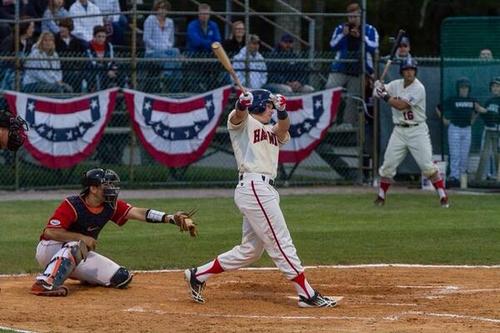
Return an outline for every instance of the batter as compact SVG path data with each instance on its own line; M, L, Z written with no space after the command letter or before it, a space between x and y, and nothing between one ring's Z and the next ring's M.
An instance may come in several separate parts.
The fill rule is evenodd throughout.
M392 81L386 85L379 81L375 82L374 87L375 91L374 96L382 99L391 106L394 126L384 157L384 164L379 168L380 185L375 204L381 206L385 204L386 195L398 166L404 160L409 150L424 175L429 178L436 189L440 199L440 207L449 208L449 201L444 186L444 182L440 175L437 167L432 160L432 149L428 127L426 123L426 94L424 85L416 78L417 64L411 57L402 61L400 65L400 73L404 78Z
M290 138L288 131L290 123L286 109L286 101L284 96L271 94L268 90L257 89L240 95L235 109L230 113L227 125L239 172L239 181L234 194L234 201L243 215L242 236L241 244L218 256L213 260L201 266L185 270L185 277L188 283L191 298L200 304L205 302L202 292L206 282L210 276L226 271L236 270L249 265L258 260L265 250L286 278L293 282L299 297L298 306L303 307L333 307L337 305L336 299L323 296L311 287L306 277L279 205L280 197L273 184L277 173L279 147L288 142ZM269 123L276 108L278 121L275 125Z

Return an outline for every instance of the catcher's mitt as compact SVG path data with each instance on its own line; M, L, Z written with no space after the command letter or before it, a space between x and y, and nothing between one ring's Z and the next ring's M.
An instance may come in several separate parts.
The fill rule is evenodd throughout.
M192 210L189 212L179 211L174 214L169 216L169 223L174 224L178 226L180 230L180 232L188 231L189 232L191 237L196 237L197 235L197 229L196 224L193 220L192 217L196 212L198 210Z

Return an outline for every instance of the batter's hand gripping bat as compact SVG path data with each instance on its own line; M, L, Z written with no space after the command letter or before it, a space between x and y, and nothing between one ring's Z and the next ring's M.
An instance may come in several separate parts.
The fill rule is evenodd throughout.
M247 90L243 87L225 51L221 44L219 42L215 42L211 44L211 46L212 50L218 59L224 67L229 73L240 90L245 94Z
M395 40L393 45L391 51L389 58L386 63L383 71L382 74L379 79L382 83L383 82L385 77L392 62L394 58L396 52L402 39L406 33L403 29L400 29Z

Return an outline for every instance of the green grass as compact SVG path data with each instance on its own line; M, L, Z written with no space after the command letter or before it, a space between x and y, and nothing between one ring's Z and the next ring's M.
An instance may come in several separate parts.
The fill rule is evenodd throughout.
M452 196L452 209L440 209L435 194L392 194L386 206L382 208L372 206L373 195L364 194L283 196L280 202L300 257L305 265L330 264L400 263L421 264L455 264L488 265L500 263L500 232L498 196ZM156 225L130 221L122 229L109 222L101 234L98 244L99 252L132 269L150 269L181 268L202 263L231 248L241 241L241 217L231 198L131 200L134 205L168 210L200 208L196 216L199 223L200 237L192 240L187 234L180 234L173 225ZM38 272L39 268L34 258L35 249L39 235L50 215L59 203L55 201L31 201L27 202L0 202L1 219L0 224L0 273ZM266 256L255 265L259 266L269 266L273 263Z

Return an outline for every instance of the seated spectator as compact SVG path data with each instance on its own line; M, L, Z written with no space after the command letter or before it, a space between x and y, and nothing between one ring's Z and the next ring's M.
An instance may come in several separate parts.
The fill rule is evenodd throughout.
M233 56L239 52L245 45L245 26L243 21L239 20L232 23L232 31L230 37L222 42L222 45L224 49L229 56Z
M48 93L61 93L72 92L72 88L68 84L64 83L58 55L55 49L55 45L54 36L49 32L43 32L40 36L38 42L34 45L32 50L26 61L25 67L26 69L23 78L23 91L27 92Z
M157 14L148 16L144 24L144 33L143 38L146 49L145 57L150 58L180 58L180 51L174 47L174 35L175 29L173 20L171 18L167 18L167 14L171 7L170 3L166 0L156 0L152 9ZM163 75L167 78L171 78L175 80L180 79L181 75L181 62L166 62L162 64L164 71ZM150 68L154 68L156 66L149 66ZM173 90L178 90L175 86Z
M216 23L210 19L210 12L211 8L208 4L202 3L198 7L198 19L191 21L188 26L187 31L187 51L192 52L211 52L211 44L214 42L221 42L221 37L219 29Z
M22 22L19 26L19 41L17 57L22 59L30 54L33 44L33 36L35 28L35 24L32 22ZM2 80L0 85L0 89L5 90L9 90L16 89L15 85L16 65L16 61L4 61L1 67L3 74ZM12 31L11 34L0 43L0 54L12 56L15 55L16 45L15 31ZM21 17L22 20L26 20L31 19L28 17Z
M268 56L268 58L275 59L286 59L286 61L280 62L269 62L267 66L268 68L268 84L266 84L265 89L267 89L274 93L286 94L299 93L308 93L314 91L313 87L306 84L308 72L306 63L296 62L293 60L301 56L295 52L293 48L294 38L289 34L283 34L278 45Z
M128 26L128 22L127 18L123 15L116 14L111 16L105 17L104 20L110 23L112 27L111 42L114 45L124 45L124 34ZM114 13L120 13L121 11L120 4L118 0L93 0L93 3L100 9L101 13L105 14Z
M267 81L267 68L263 56L259 53L260 39L258 35L249 35L249 43L246 47L242 48L238 54L233 59L233 67L240 81L245 88L258 89L265 85ZM247 50L248 48L248 66L246 68ZM245 79L249 77L248 81Z
M74 30L73 34L79 38L89 42L93 39L93 28L96 26L103 26L103 20L102 16L91 16L87 17L73 18ZM77 0L70 8L69 12L70 16L98 15L102 13L97 6L87 0Z
M97 91L116 86L118 85L118 66L113 61L105 60L98 60L102 58L114 58L114 52L112 44L105 41L107 37L105 27L101 25L99 26L95 26L93 32L93 38L87 50L87 56L93 60L89 64L89 80L87 80L90 91Z
M493 58L493 54L491 50L492 49L485 48L480 51L479 58L483 60L492 60Z
M88 43L72 35L72 32L74 28L72 19L68 17L59 21L59 32L55 37L56 52L57 52L60 58L69 57L81 57L85 56ZM83 63L80 61L65 61L61 58L61 66L65 80L69 84L70 84L75 92L81 90L81 78L83 71Z
M42 23L42 32L48 31L56 35L59 31L59 27L56 21L56 19L65 17L69 16L69 12L64 8L64 0L49 0L47 9L45 11L43 17L45 19Z
M395 54L395 59L402 60L407 59L405 58L411 57L410 50L411 52L410 42L409 38L407 36L403 36L405 37L402 37Z

